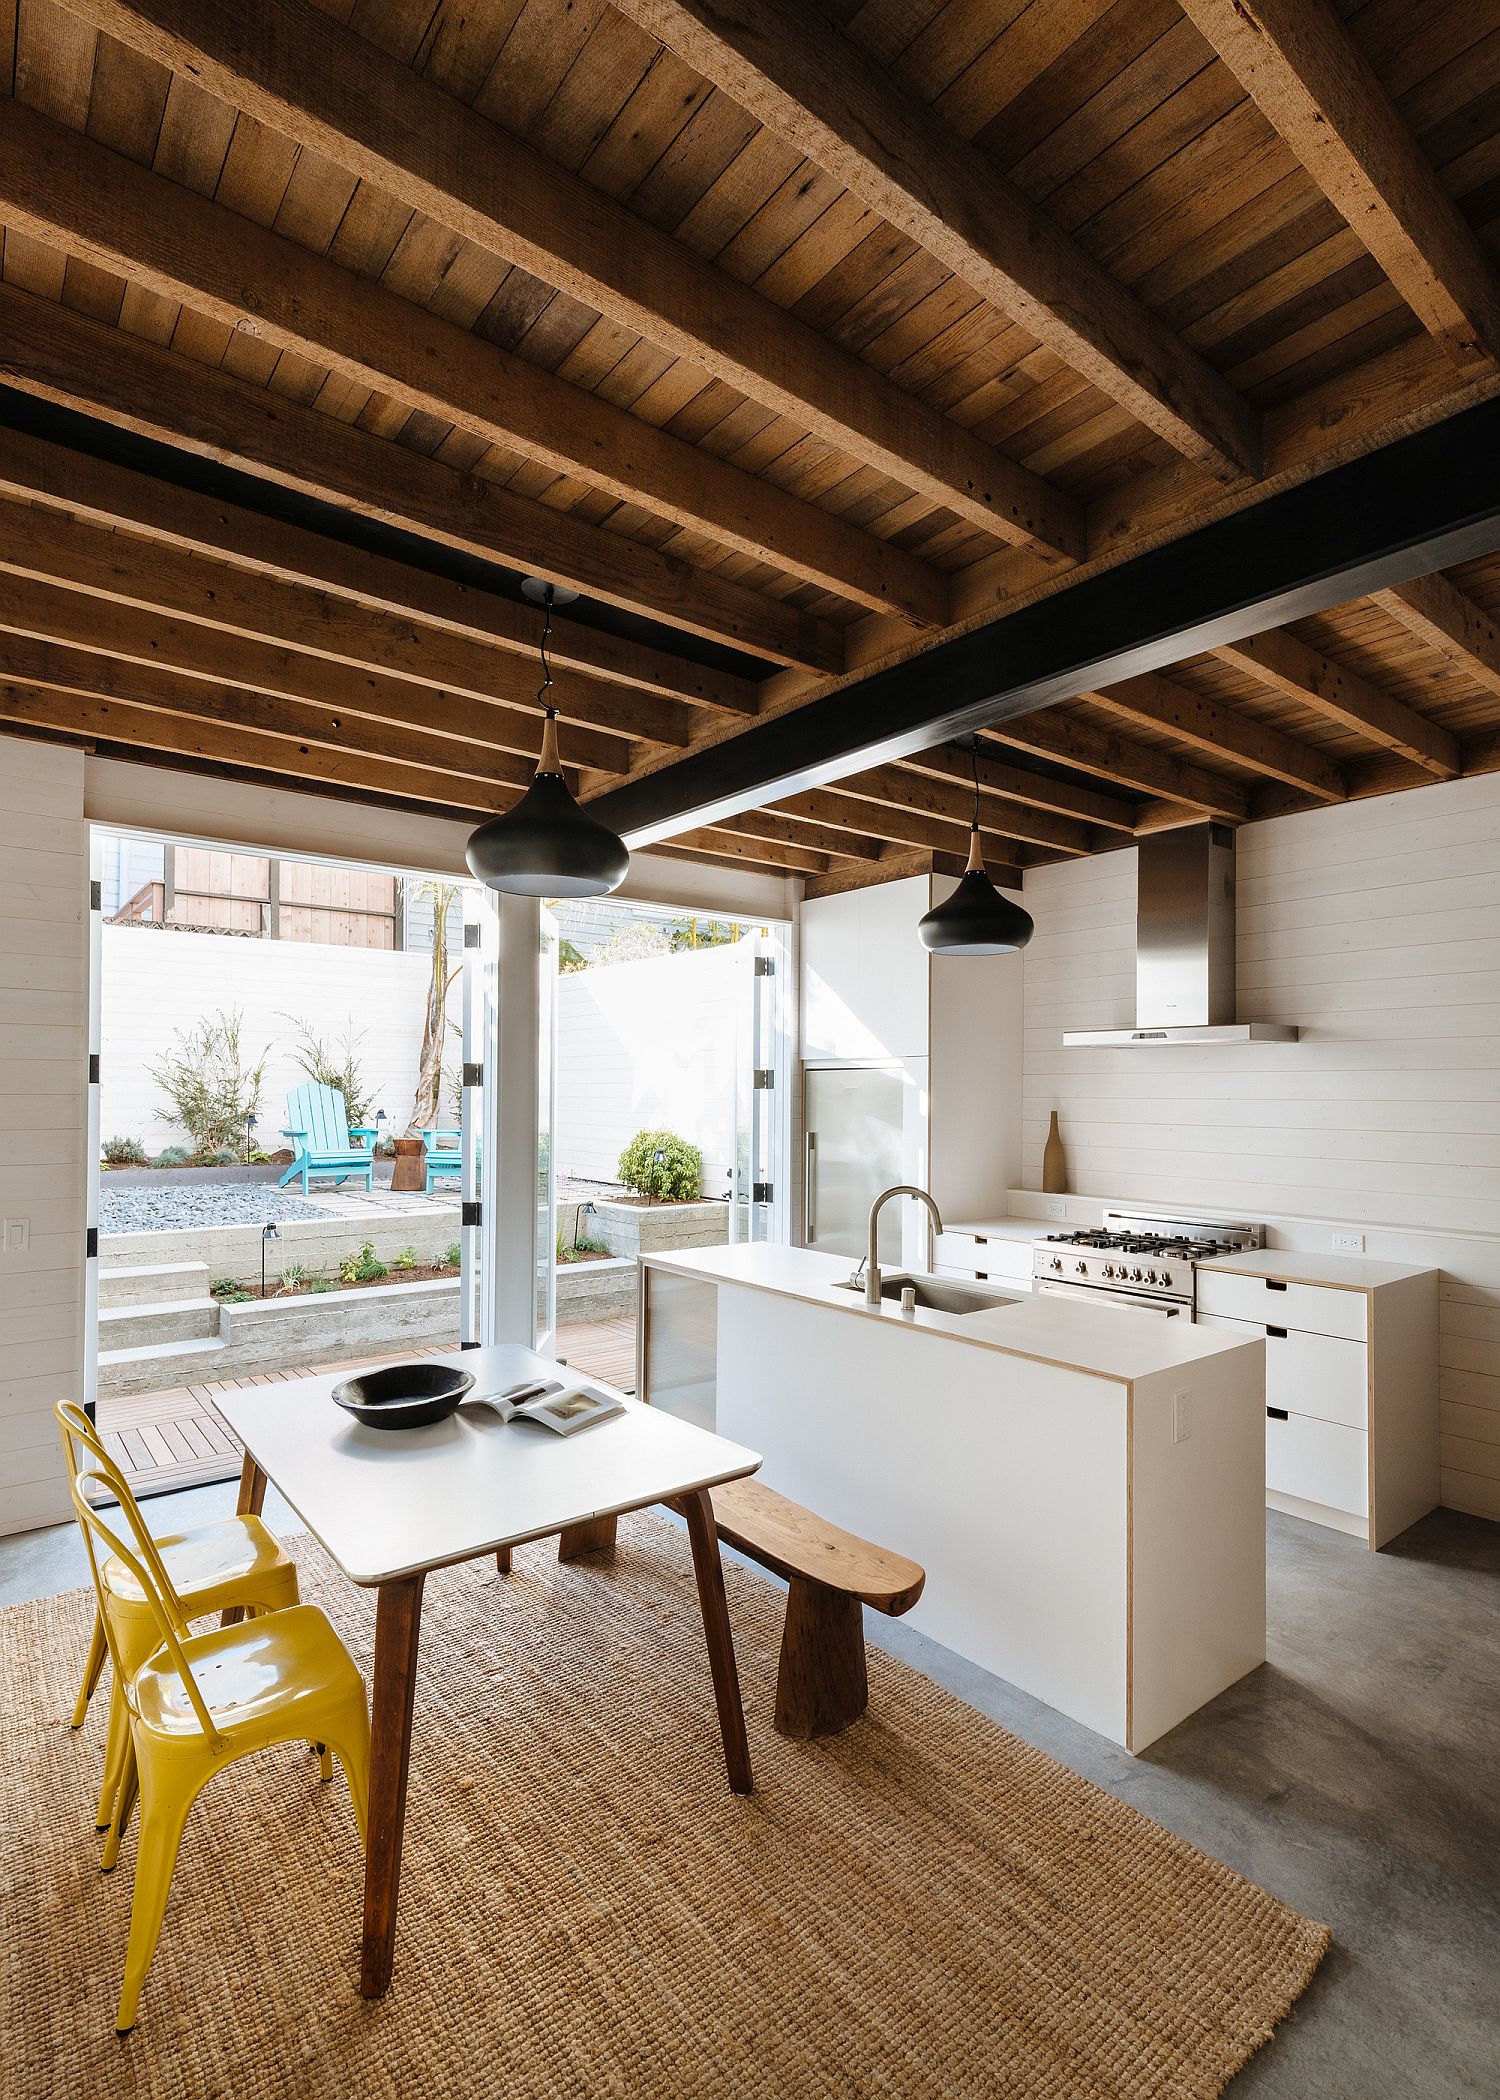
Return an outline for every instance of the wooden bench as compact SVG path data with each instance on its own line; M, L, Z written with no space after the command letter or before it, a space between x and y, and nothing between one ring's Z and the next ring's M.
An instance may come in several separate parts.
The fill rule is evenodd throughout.
M719 1538L790 1584L779 1665L774 1722L779 1733L800 1740L840 1731L862 1715L869 1701L862 1609L864 1603L894 1618L913 1608L923 1591L926 1571L916 1563L844 1531L750 1477L714 1488L711 1496Z

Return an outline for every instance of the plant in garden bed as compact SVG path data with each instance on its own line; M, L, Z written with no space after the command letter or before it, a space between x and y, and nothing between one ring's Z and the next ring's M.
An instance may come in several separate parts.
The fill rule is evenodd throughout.
M307 1021L285 1014L281 1015L298 1030L298 1041L290 1053L294 1062L311 1080L343 1094L348 1122L351 1126L368 1126L373 1122L374 1092L367 1079L358 1054L365 1032L356 1032L351 1019L340 1040L319 1038Z
M101 1161L107 1167L145 1166L150 1163L144 1146L134 1138L115 1137L105 1141L101 1148Z
M556 1244L557 1261L565 1264L608 1257L610 1250L604 1242L589 1238L580 1238L570 1243L566 1242L563 1233L559 1231Z
M150 1163L155 1168L173 1168L185 1166L191 1163L192 1155L188 1148L178 1145L172 1145L163 1149Z
M461 1264L461 1246L455 1242L446 1249L442 1258L444 1265L450 1268L458 1268Z
M231 1304L250 1301L255 1295L239 1278L227 1277L218 1280L211 1285L211 1295L221 1302Z
M394 1256L392 1266L399 1270L413 1270L417 1265L417 1255L414 1246L407 1246Z
M659 1201L691 1201L701 1196L703 1165L701 1150L669 1131L639 1131L620 1155L617 1177L637 1194Z
M290 1295L299 1293L308 1279L305 1265L294 1261L280 1270L278 1280L281 1292Z
M389 1266L377 1257L373 1243L367 1239L362 1245L358 1252L345 1257L339 1264L339 1276L347 1284L378 1282L389 1274Z
M251 1062L242 1043L242 1016L239 1011L220 1012L175 1035L173 1045L160 1061L146 1068L173 1107L173 1119L190 1133L197 1157L222 1164L237 1163L244 1153L247 1128L259 1109L269 1045L261 1051L258 1062Z

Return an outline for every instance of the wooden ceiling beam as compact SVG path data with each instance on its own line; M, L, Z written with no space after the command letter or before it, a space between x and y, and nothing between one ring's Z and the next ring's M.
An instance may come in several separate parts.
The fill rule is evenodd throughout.
M893 846L888 848L877 862L841 863L826 875L807 879L803 895L809 900L901 880L938 874L959 877L964 870L965 856ZM996 884L1020 892L1023 882L1023 869L986 857L985 869Z
M748 836L812 850L833 858L878 860L885 842L878 835L811 822L793 821L789 816L772 811L744 812L711 829L742 832Z
M972 796L976 757L982 810L1017 838L1068 853L1088 853L1098 849L1093 824L1060 812L1058 804L1040 801L1023 785L1035 777L982 749L975 751L949 745L937 745L911 754L901 761L902 768L963 786ZM1131 830L1129 814L1120 822L1121 805L1115 804L1113 829ZM1106 798L1090 796L1090 800L1103 802ZM1066 798L1067 788L1058 791Z
M375 186L380 191L650 340L988 532L1073 560L1083 551L1082 513L1076 503L670 235L660 231L528 144L508 134L306 0L261 0L249 11L237 0L73 0L73 12L128 46Z
M256 717L263 702L241 711L239 695L224 695L225 707L216 715L171 711L78 691L42 687L0 676L0 722L122 745L133 751L165 753L276 774L292 786L314 783L401 797L480 818L514 802L517 789L415 763L392 763L368 750L363 739L341 743L315 741L282 727L290 713L283 702L277 706L278 727L268 728Z
M1311 746L1189 690L1158 673L1148 673L1079 696L1091 703L1127 720L1150 723L1208 755L1223 754L1260 773L1306 790L1315 799L1331 803L1345 799L1345 785L1340 767Z
M1492 694L1500 696L1500 624L1439 571L1375 595L1371 601L1392 616L1415 637L1445 656L1460 672Z
M166 712L253 723L270 732L285 724L286 734L312 739L344 740L371 748L385 731L399 732L412 743L406 754L438 770L470 771L518 785L527 785L535 771L535 753L506 748L516 739L509 725L494 725L495 708L422 689L373 688L360 706L343 707L317 694L274 694L230 680L213 680L22 635L0 632L0 675L34 686L84 694ZM563 737L565 767L572 778L582 777Z
M687 831L674 838L673 844L687 850L698 849L735 863L750 863L773 868L779 872L813 875L825 874L832 864L827 855L816 851L748 835L725 827L703 827Z
M960 824L831 790L812 790L776 803L775 809L798 823L876 837L883 845L964 852L967 846L967 831Z
M101 418L116 426L197 454L473 555L571 584L587 595L787 665L835 671L843 665L843 633L828 622L485 480L87 316L60 304L0 283L0 378L22 391Z
M1500 292L1482 247L1404 123L1373 70L1328 0L1182 0L1182 8L1376 260L1423 325L1461 363L1500 360Z
M387 620L434 651L433 635L457 638L520 656L535 666L541 618L534 606L118 464L49 441L30 432L0 427L0 492L98 524L125 527L155 546L219 558L226 567L220 596L254 599L243 579L258 578L329 593L330 603L317 599L319 626L337 627L344 606L359 606L378 616L369 629L378 636ZM578 621L560 611L554 615L550 652L556 667L713 709L751 717L761 705L756 681Z
M1131 804L1071 782L1061 782L1004 761L983 750L979 754L981 788L984 793L1087 825L1132 835L1135 816ZM973 782L973 757L968 749L955 745L938 745L911 755L901 762L941 777Z
M477 335L105 147L11 98L0 96L0 218L14 230L64 250L147 290L387 396L409 410L449 422L563 476L572 477L870 611L895 612L929 628L947 622L950 590L943 574L898 548Z
M1273 630L1221 646L1213 652L1221 659L1303 705L1422 766L1436 778L1452 778L1460 769L1458 741L1452 734L1283 630Z
M1036 757L1047 758L1136 792L1188 805L1218 819L1240 823L1250 816L1250 796L1242 784L1158 749L1097 728L1075 714L1037 713L1007 721L1004 725L981 733L990 740Z
M89 647L90 605L107 605L106 625L150 650L138 660L168 662L203 675L255 682L250 669L263 645L332 662L351 670L529 708L538 716L539 659L479 646L435 629L418 629L399 617L351 607L324 594L242 572L210 559L86 524L56 512L0 499L0 570L43 625L31 629ZM558 668L551 694L565 719L619 736L679 747L687 745L703 715L682 701ZM142 622L142 612L172 616Z
M974 804L972 787L917 768L925 753L916 755L909 764L887 764L842 776L836 783L838 793L894 808L939 817L962 827L966 836L972 820ZM981 826L986 835L997 834L1009 841L1043 846L1058 854L1083 856L1098 849L1090 829L1019 804L1001 803L981 795Z
M619 9L782 138L812 159L994 307L1176 449L1228 483L1258 478L1261 470L1260 417L1255 409L967 141L813 8L794 0L614 0Z

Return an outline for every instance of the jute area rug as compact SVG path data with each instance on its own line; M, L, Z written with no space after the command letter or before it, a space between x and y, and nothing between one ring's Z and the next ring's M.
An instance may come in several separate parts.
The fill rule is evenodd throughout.
M0 1791L0 2088L9 2100L139 2095L168 2100L471 2100L898 2097L902 2100L1117 2100L1216 2095L1297 2000L1326 1949L1328 1932L993 1724L899 1662L871 1653L871 1713L839 1740L787 1744L769 1726L783 1592L739 1565L726 1569L759 1791L747 1800L727 1792L685 1536L659 1514L625 1520L617 1557L559 1567L548 1544L519 1549L510 1578L479 1562L428 1579L394 1984L378 2005L356 1995L362 1863L343 1779L320 1789L309 1753L286 1749L243 1762L205 1792L192 1812L138 2028L123 2042L112 2033L133 1879L133 1835L114 1878L100 1878L92 1826L105 1700L77 1736L66 1725L91 1622L84 1590L0 1613L4 1754ZM306 1597L326 1607L368 1675L374 1611L305 1538L294 1542Z

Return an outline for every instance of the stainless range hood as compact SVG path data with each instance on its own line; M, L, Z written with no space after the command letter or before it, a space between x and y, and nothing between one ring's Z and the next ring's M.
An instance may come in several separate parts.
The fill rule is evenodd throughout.
M1064 1031L1061 1042L1068 1047L1174 1044L1237 1044L1296 1041L1297 1026L1270 1022L1238 1022L1235 1017L1235 839L1230 827L1207 823L1143 836L1138 847L1137 947L1137 1017L1135 1027Z

